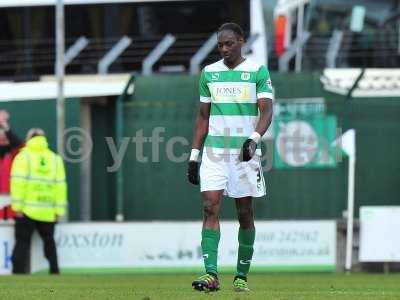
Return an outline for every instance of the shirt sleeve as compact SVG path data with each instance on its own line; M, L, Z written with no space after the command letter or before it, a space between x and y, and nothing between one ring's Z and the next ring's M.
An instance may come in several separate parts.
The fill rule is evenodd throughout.
M67 206L67 188L65 170L64 164L62 159L58 154L56 157L57 168L56 181L55 180L56 196L55 211L58 216L62 216L65 215L66 210Z
M200 101L206 103L210 103L211 101L211 96L207 83L204 70L203 69L199 82L199 89Z
M273 95L273 91L272 84L270 78L269 72L265 66L261 66L258 71L257 74L256 90L257 94L257 99L260 99L265 98L273 100L274 96Z
M26 188L29 172L29 164L28 159L25 153L20 153L14 158L11 171L10 189L11 201L12 209L17 212L22 211L24 205L24 201L26 197Z

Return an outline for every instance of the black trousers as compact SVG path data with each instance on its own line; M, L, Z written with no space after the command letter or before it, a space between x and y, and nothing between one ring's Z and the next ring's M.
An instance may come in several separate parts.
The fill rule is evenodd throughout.
M30 250L31 240L32 234L36 228L44 244L44 254L50 265L50 274L58 274L59 272L56 248L54 237L55 222L44 222L33 220L24 215L24 216L15 220L15 244L12 255L12 259L13 267L12 272L15 274L21 274L28 273L28 266Z

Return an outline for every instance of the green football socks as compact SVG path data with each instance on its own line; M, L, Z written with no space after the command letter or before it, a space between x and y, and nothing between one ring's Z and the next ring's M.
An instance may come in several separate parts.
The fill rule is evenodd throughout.
M239 244L238 256L237 265L237 271L236 276L241 277L246 277L249 271L254 249L253 247L255 239L255 229L245 229L239 228L238 238Z
M213 229L202 229L202 239L201 244L204 262L205 268L207 273L217 274L217 264L218 250L218 246L220 239L220 231Z

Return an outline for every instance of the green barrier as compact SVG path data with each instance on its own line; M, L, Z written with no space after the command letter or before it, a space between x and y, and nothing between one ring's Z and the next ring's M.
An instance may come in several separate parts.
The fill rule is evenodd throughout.
M137 76L135 83L135 93L124 104L124 137L142 137L151 138L155 128L163 128L159 135L165 138L157 153L148 142L143 143L143 152L150 161L146 162L139 158L135 143L130 142L123 163L124 185L123 189L125 218L129 220L195 220L201 218L201 202L199 189L188 184L186 180L186 164L184 160L173 164L167 156L166 142L175 137L182 137L188 144L176 143L174 149L174 155L179 156L189 151L198 105L198 76L164 75L147 77ZM357 129L357 145L358 151L356 177L356 212L359 205L370 204L398 204L398 184L400 176L397 169L400 164L400 140L395 137L400 136L400 102L392 99L358 99L346 102L344 97L324 91L320 82L320 73L285 74L272 73L271 77L275 89L277 101L311 97L322 97L325 101L326 107L324 113L332 117L310 124L321 129L316 134L327 136L327 143L331 143L334 124L343 132L350 128ZM273 168L265 172L267 191L267 198L255 200L256 219L321 219L340 218L346 206L347 176L346 158L335 166L330 156L327 164L330 168ZM222 212L222 219L236 219L233 201L227 198L223 203ZM107 216L112 219L114 215L113 204L114 199L107 198L109 211L98 210L97 214L103 219Z

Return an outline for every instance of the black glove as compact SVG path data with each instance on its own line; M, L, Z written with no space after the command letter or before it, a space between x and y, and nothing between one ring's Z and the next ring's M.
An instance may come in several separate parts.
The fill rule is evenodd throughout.
M253 140L251 139L247 139L243 144L242 149L240 155L240 160L246 162L250 160L251 160L255 153L257 147L257 143Z
M191 183L194 185L199 185L200 180L199 177L199 167L200 163L195 161L189 161L188 166L187 176L190 183Z

